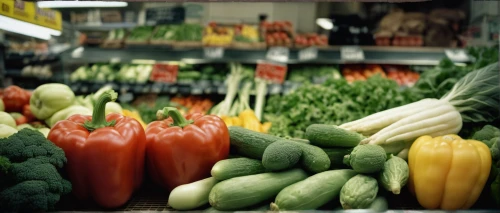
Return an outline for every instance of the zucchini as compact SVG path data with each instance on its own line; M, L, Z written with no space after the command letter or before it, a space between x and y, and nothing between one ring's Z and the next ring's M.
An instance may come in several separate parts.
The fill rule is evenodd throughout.
M400 194L401 189L406 185L408 180L409 174L409 167L407 162L401 158L395 156L391 156L390 159L385 162L383 170L379 176L379 182L386 190L391 192L394 194Z
M255 159L261 160L264 152L268 145L282 138L275 136L257 132L246 129L242 127L234 126L228 127L230 136L230 140L231 148L237 153L243 156Z
M354 147L358 145L365 137L358 133L353 131L349 131L333 125L321 124L312 124L306 128L305 136L312 144L317 146L326 148L331 147Z
M211 172L211 176L215 178L216 180L221 181L235 177L244 176L262 173L266 172L266 170L262 164L260 160L251 159L249 158L241 157L239 158L235 158L222 160L217 162L212 168Z
M272 198L278 194L282 189L290 185L307 178L307 174L302 169L294 169L286 171L273 173L265 173L240 177L237 177L220 182L214 186L209 195L209 202L211 206L218 210L225 211L236 210L241 209L255 205Z
M299 161L302 154L302 149L298 146L293 143L290 143L285 141L279 140L269 145L265 150L262 160L262 165L267 169L271 171L278 171L288 169L294 167Z
M348 166L343 163L344 157L344 156L349 154L352 152L353 148L323 148L323 149L327 155L328 155L331 162L330 169L341 169L348 168Z
M346 182L357 174L354 170L348 169L341 170L332 170L319 173L312 176L304 180L291 185L282 190L277 196L274 203L271 204L271 211L277 211L302 210L314 210L326 204L330 201L339 196L341 189Z
M295 141L287 140L288 142L293 143L299 146L302 150L302 156L300 160L300 163L303 168L310 172L314 173L318 173L323 172L329 169L330 167L330 160L328 155L320 148L319 147L304 143Z
M198 181L187 184L185 184L178 186L172 190L169 196L168 203L171 207L177 210L190 210L195 209L204 205L208 203L208 198L209 194L213 186L218 182L212 177L206 178Z

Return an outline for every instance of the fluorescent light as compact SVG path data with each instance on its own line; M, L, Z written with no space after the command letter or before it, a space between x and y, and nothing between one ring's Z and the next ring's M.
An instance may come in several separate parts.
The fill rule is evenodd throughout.
M6 16L0 15L0 25L0 29L20 34L45 40L49 40L51 37L51 35L55 35L57 31L59 36L62 32L58 31L37 25L22 21L11 18Z
M39 8L78 8L93 7L91 8L98 7L125 7L129 4L126 2L116 2L94 1L38 1L37 4Z
M321 27L326 30L330 30L333 29L334 26L331 20L326 18L319 18L317 19L316 20L316 24L320 26Z

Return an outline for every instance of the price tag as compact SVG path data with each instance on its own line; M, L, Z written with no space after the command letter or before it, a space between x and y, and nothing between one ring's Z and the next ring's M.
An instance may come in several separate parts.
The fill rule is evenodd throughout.
M160 84L157 83L153 84L151 89L153 93L160 93L162 90L163 85L161 84Z
M226 87L224 86L219 86L217 89L217 93L220 94L226 94Z
M83 85L81 88L81 92L83 93L87 93L88 91L88 86L87 85Z
M149 93L151 89L151 86L147 85L145 85L142 87L142 91L140 92L145 93Z
M134 95L130 93L123 93L125 94L121 94L118 98L121 103L126 103L130 102L134 99Z
M263 79L268 80L274 83L281 84L284 82L287 72L287 66L282 64L278 64L272 63L265 62L261 63L258 63L256 69L255 77Z
M224 48L220 47L205 47L204 50L204 56L205 58L214 59L219 59L223 58L224 54Z
M469 61L469 57L466 52L462 49L445 49L445 53L448 58L453 61L458 62L464 62Z
M169 88L169 92L172 94L174 94L178 92L178 87L174 86Z
M278 94L280 93L282 89L280 85L272 85L269 92L271 94Z
M299 51L299 60L303 60L301 61L308 60L312 60L317 58L318 53L318 49L315 47L309 47L305 49Z
M150 78L151 81L169 83L174 83L177 81L177 77L179 66L175 64L162 63L158 63L153 66L153 69L151 73Z
M341 60L348 61L361 61L365 59L364 53L362 49L359 47L341 47L340 52L341 50Z
M202 94L203 91L202 88L196 87L192 87L191 90L191 94L196 95Z
M270 47L268 51L266 57L270 60L276 61L279 62L287 62L289 58L289 49L285 47Z

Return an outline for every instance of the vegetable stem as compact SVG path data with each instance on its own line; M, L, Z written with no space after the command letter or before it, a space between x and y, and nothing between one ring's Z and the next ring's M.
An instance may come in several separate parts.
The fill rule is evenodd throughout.
M87 121L82 125L89 131L93 131L99 128L113 126L115 125L116 121L114 120L107 122L106 120L105 111L105 107L108 102L114 101L116 100L118 95L115 91L111 90L107 90L102 93L97 100L94 106L92 117L92 121Z
M173 107L165 107L161 110L158 110L157 115L158 118L161 119L171 117L173 121L172 125L170 126L177 126L182 128L188 125L193 123L193 121L192 120L188 120L184 118L177 108Z

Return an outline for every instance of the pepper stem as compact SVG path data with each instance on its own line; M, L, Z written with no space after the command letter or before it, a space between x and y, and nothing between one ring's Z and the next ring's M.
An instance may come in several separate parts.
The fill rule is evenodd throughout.
M92 117L92 121L86 121L83 126L89 131L93 131L99 128L106 127L114 126L116 122L117 121L113 120L109 122L106 121L105 112L105 108L107 103L116 100L118 95L115 91L111 90L107 90L100 95L94 106Z
M173 107L165 107L161 110L158 110L157 113L157 119L162 120L167 118L170 117L173 119L173 123L172 126L178 126L182 128L194 122L192 120L188 120L184 118L177 108Z

